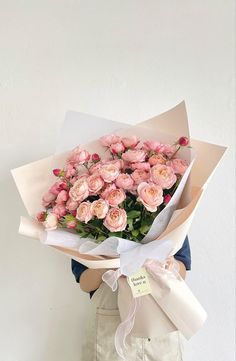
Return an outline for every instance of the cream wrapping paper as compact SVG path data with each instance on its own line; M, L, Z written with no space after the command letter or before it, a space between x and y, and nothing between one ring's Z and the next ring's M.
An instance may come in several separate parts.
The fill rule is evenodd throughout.
M155 233L150 232L148 241L153 240L171 240L173 245L170 255L174 255L181 247L188 232L199 202L208 183L226 149L225 147L197 140L191 139L191 144L197 155L195 162L191 164L191 176L186 180L181 197L169 213L165 218L161 228ZM164 306L159 298L155 297L155 303L160 312L158 316L159 322L155 330L159 327L163 330L169 330L178 327L183 334L189 337L196 332L205 320L206 315L199 303L195 298L184 281L181 281L181 285L177 282L172 282L166 277L163 281L168 290L168 297L162 298ZM42 195L53 182L54 177L49 175L55 164L59 167L64 164L67 152L53 155L43 159L12 170L12 174L29 215L34 216L40 209L40 203ZM152 135L152 140L158 134L165 136L168 134L170 138L175 140L182 136L189 136L188 121L184 101L172 109L158 116L141 123L136 126L126 127L125 132L122 128L118 133L133 134L144 128L146 133ZM120 268L120 259L81 253L74 247L73 238L69 247L64 244L51 245L53 247L90 268ZM43 227L32 219L22 217L19 230L21 234L42 240L45 236ZM68 112L65 124L70 124L70 134L84 134L80 130L84 128L84 121L86 121L86 127L90 128L89 116L78 113ZM106 134L122 127L122 123L104 122L100 119L98 129L101 134ZM63 151L67 150L81 142L81 139L77 139L77 144L69 144L69 138L67 142L63 131ZM87 137L86 141L93 141L87 144L90 150L97 150L98 143ZM190 311L185 322L181 324L183 311L188 306ZM155 281L154 289L157 294L161 286ZM125 301L119 303L124 315L125 313ZM171 312L176 306L177 299L179 305L177 312ZM190 154L189 160L193 161L194 155ZM74 129L70 121L71 116L73 120ZM137 326L140 332L143 326L141 321L141 327ZM96 117L91 117L93 125ZM166 141L166 138L158 140ZM122 287L119 294L122 295Z

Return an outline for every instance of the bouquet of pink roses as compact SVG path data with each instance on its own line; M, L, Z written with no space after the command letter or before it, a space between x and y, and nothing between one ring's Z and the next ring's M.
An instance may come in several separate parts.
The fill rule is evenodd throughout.
M206 313L187 285L175 271L165 267L168 257L172 256L180 249L192 223L197 207L210 179L225 151L225 147L191 139L192 150L189 143L188 121L184 101L171 110L133 126L75 112L67 113L56 153L48 157L12 170L13 176L30 217L21 217L19 232L29 237L39 239L45 244L53 247L90 268L118 269L108 271L103 275L103 279L113 291L118 287L118 304L122 322L116 332L115 342L118 353L123 356L124 339L130 331L138 337L152 337L178 329L188 339L197 332L206 319ZM142 268L146 268L152 292L138 298L134 297L126 278L120 275L130 277ZM77 147L72 152L67 150L73 147ZM82 147L75 146L83 141ZM113 135L102 136L108 132Z
M180 148L189 145L188 137L181 137L174 145L164 144L157 141L149 140L142 142L135 136L123 137L116 135L108 135L100 138L101 145L106 148L108 155L104 160L96 153L92 154L78 146L69 154L63 169L54 169L53 173L58 179L43 196L43 205L46 210L38 213L37 220L43 224L47 230L53 230L62 227L76 230L80 237L94 239L99 243L109 237L115 236L139 242L146 235L158 214L162 211L173 195L181 179L189 164L186 160L178 158L177 154Z

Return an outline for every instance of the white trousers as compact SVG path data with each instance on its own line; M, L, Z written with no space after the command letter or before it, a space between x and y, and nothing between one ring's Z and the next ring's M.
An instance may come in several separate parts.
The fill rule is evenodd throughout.
M92 298L88 318L82 351L82 361L123 361L116 352L114 345L114 338L116 329L120 322L121 322L117 305L117 292L112 292L110 288L104 283L102 283L98 290L94 294ZM161 337L155 337L150 339L128 336L126 341L127 345L126 354L126 361L183 361L183 348L182 337L178 331L175 331Z

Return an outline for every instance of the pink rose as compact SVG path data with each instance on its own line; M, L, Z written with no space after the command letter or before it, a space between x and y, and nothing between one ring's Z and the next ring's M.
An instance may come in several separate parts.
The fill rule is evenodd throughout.
M72 164L67 164L65 171L65 176L66 178L70 178L74 176L76 174L76 170Z
M66 225L68 229L75 229L77 225L77 224L76 220L71 220L67 221Z
M177 178L172 168L168 166L159 164L157 164L151 168L151 177L153 182L158 185L164 189L170 189L175 183L177 179Z
M188 167L188 162L185 160L176 158L167 162L167 165L173 168L174 172L177 174L183 175Z
M148 171L150 170L150 164L146 162L143 162L139 163L133 163L132 162L131 167L134 171L136 169Z
M138 184L149 180L150 176L149 172L147 172L144 170L140 169L136 169L131 175L132 178L136 184Z
M100 138L100 141L102 145L108 147L112 144L114 144L120 142L120 137L116 135L112 134L108 135L106 135Z
M115 232L122 231L126 228L127 222L127 215L125 210L117 207L116 208L112 208L109 210L107 215L103 223L106 228L112 232Z
M45 207L49 206L56 198L56 195L52 193L49 191L43 195L42 201L42 205Z
M114 181L118 176L120 173L120 172L116 165L115 165L111 163L109 163L102 165L103 166L99 169L99 173L102 178L105 182L110 183Z
M89 193L88 183L87 183L86 179L82 178L76 181L71 189L70 188L69 195L73 201L81 202L86 198L88 197Z
M89 202L82 202L79 206L77 210L76 217L79 221L86 223L92 219L91 207L91 203Z
M96 163L91 166L90 165L89 172L91 174L98 173L100 168L102 167L102 163L100 162L98 162Z
M94 194L98 193L102 188L104 185L104 181L101 177L100 175L94 174L87 178L88 188L89 186L89 191Z
M77 209L79 205L79 202L72 200L74 199L69 198L66 204L66 207L69 211L73 211Z
M153 140L148 140L143 143L144 145L144 149L148 150L149 151L156 151L157 148L160 144L160 142Z
M72 165L74 166L79 165L81 165L89 161L90 157L90 155L88 151L86 150L82 150L79 145L78 147L74 148L69 155L67 159L67 162Z
M66 182L60 181L55 183L54 183L49 190L49 191L57 196L60 192L60 191L65 190L69 189L68 188Z
M53 230L57 228L58 223L58 219L57 215L53 213L49 213L46 218L45 222L43 222L44 225L47 230Z
M171 157L175 152L176 150L175 146L174 146L167 144L161 144L157 147L156 151L159 153L161 153L167 156L167 157Z
M69 196L67 191L63 190L58 194L56 201L57 204L62 204L66 202L68 200Z
M136 146L139 142L138 138L135 136L131 136L129 137L122 137L122 142L126 148L135 148Z
M67 211L66 213L66 209L65 206L61 204L56 204L58 205L54 206L52 212L56 215L57 215L58 218L60 218L66 215Z
M125 173L121 173L117 178L115 182L117 187L127 190L132 189L134 184L134 181L130 175Z
M109 208L109 206L107 202L103 199L99 199L95 201L91 204L91 211L92 215L98 217L96 218L103 219L107 215Z
M157 164L166 164L166 161L165 157L161 154L155 154L151 156L148 161L151 166L153 166Z
M114 206L114 207L119 205L119 204L123 202L126 197L125 192L121 189L118 188L113 190L107 195L106 200L109 204L109 205Z
M110 160L103 163L106 164L111 164L117 167L117 169L121 170L124 166L124 163L122 159L113 159L115 160Z
M123 160L127 161L132 163L141 162L145 161L146 153L144 150L139 149L135 150L130 150L130 149L123 153L122 156Z
M163 200L163 191L161 187L155 184L149 184L145 182L141 183L140 183L137 189L138 195L140 196L136 199L139 201L143 204L148 211L152 212L156 212L159 205L162 204Z
M43 212L39 212L36 216L37 221L40 222L44 222L46 218L47 214L45 211L41 211Z
M111 144L110 149L110 150L113 154L117 154L123 152L124 152L125 148L122 142L118 142L118 143Z
M113 183L108 184L106 185L104 190L102 191L101 196L103 199L107 199L106 198L111 191L112 190L116 189L116 185Z

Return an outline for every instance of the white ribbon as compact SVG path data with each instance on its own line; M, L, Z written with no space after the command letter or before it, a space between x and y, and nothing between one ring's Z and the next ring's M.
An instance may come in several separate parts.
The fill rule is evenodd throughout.
M115 347L118 354L121 358L125 359L126 337L129 335L133 328L136 314L141 302L141 297L133 298L130 305L128 314L125 320L118 325L115 335ZM177 262L170 262L170 265L168 265L168 269L166 268L167 262L162 264L158 261L150 260L143 265L151 275L155 277L156 275L161 274L166 274L170 277L181 279L178 272L179 268ZM120 268L115 271L109 270L103 274L102 279L112 290L114 292L118 289L118 278L123 275Z

